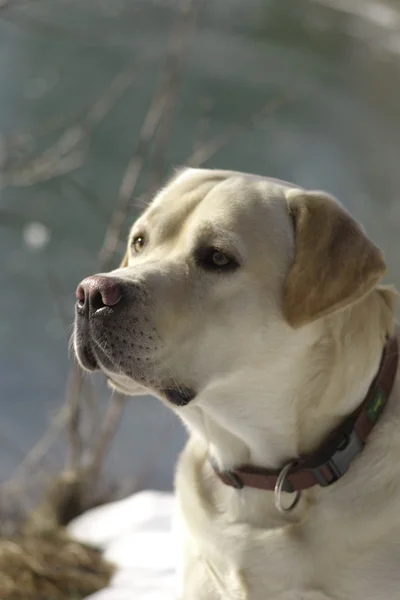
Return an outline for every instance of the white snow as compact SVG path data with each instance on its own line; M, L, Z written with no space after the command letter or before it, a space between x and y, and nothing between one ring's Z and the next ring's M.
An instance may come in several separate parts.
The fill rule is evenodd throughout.
M152 491L144 491L117 502L111 503L88 511L70 523L69 532L75 539L102 548L105 557L118 567L109 587L90 596L85 600L175 600L177 587L175 578L176 550L175 540L172 534L172 516L174 505L174 498L172 494Z

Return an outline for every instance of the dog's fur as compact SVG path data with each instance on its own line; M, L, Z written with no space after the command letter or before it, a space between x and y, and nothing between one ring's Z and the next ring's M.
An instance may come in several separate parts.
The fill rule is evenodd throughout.
M275 509L273 493L246 488L239 491L224 485L213 472L208 456L224 470L246 464L275 468L317 447L327 434L362 402L377 371L387 335L394 334L395 291L377 285L386 270L382 254L340 204L323 192L308 192L288 183L235 172L190 169L177 173L133 226L126 256L120 268L107 275L124 282L129 299L120 309L105 311L103 317L90 318L83 329L77 317L74 346L79 359L87 346L113 386L131 395L149 389L166 401L164 389L192 389L196 395L186 406L171 405L190 430L190 439L177 464L176 488L179 508L179 531L182 536L181 600L394 600L400 598L400 413L398 376L388 406L362 452L342 479L330 487L306 490L294 511L284 516ZM204 269L196 258L199 248L215 247L236 259L240 267L219 272ZM131 241L139 234L146 240L142 251L135 256Z

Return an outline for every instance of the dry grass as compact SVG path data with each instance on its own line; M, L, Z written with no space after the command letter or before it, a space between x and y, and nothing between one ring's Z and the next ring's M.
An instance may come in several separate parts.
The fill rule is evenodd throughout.
M105 562L98 550L85 546L70 539L63 528L50 528L43 532L32 528L31 523L27 523L27 530L9 538L0 538L0 592L2 600L80 600L86 596L108 585L113 570L112 566Z
M8 539L0 540L0 564L2 600L79 600L92 593L108 585L112 572L112 567L105 562L98 551L68 539L62 530L55 530L45 536L23 535Z
M98 549L92 548L70 539L64 526L73 517L82 512L82 503L86 486L86 474L65 471L50 486L39 505L25 517L11 523L7 530L7 518L1 523L5 529L0 537L0 600L79 600L96 591L107 586L114 570L113 566L105 561Z

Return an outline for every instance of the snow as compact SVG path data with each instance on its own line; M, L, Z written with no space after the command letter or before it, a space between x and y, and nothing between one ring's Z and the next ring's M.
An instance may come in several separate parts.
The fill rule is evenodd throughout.
M70 523L69 532L77 540L99 547L103 550L105 558L118 566L109 587L89 596L86 600L176 600L176 581L175 577L176 547L172 531L172 516L174 508L174 496L169 493L150 491L143 491L120 501L114 502L88 511Z

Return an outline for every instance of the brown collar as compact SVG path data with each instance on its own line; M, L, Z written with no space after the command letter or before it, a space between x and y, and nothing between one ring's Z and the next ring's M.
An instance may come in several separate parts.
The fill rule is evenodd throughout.
M378 420L390 396L396 375L398 363L398 347L397 336L388 339L384 349L379 370L369 389L366 397L362 404L334 430L316 451L294 460L286 470L283 480L279 484L281 490L287 492L293 492L303 490L318 485L323 487L331 485L345 474L354 458L361 453L368 437ZM276 490L278 481L284 470L275 470L245 465L230 471L220 471L213 465L215 471L221 481L227 485L240 489L245 486L265 490Z

